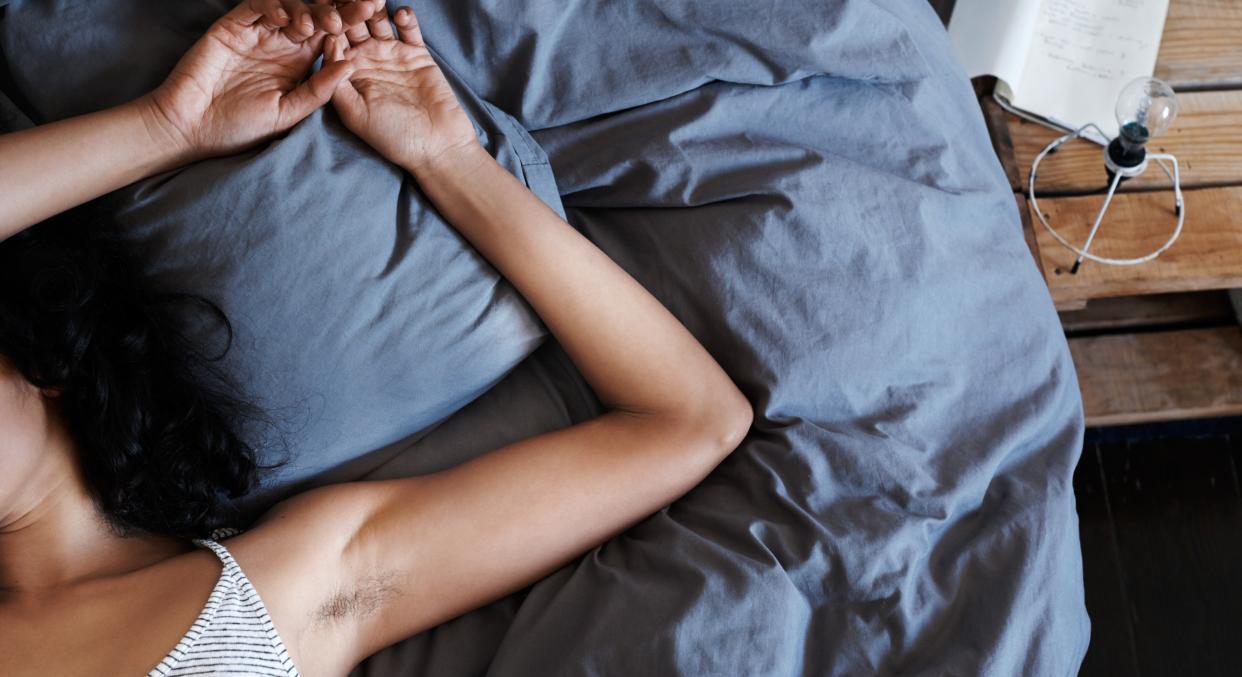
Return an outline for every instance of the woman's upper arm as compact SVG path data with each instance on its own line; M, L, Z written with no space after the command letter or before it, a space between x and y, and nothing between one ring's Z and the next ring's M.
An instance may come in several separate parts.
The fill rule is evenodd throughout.
M572 427L521 441L443 472L408 479L339 485L312 492L281 505L248 534L253 566L274 573L255 583L267 601L270 589L279 609L272 612L281 635L296 634L295 660L336 662L347 657L315 659L329 637L348 657L346 669L377 650L524 587L676 499L702 480L739 441L745 430L721 428L719 418L694 424L614 412Z

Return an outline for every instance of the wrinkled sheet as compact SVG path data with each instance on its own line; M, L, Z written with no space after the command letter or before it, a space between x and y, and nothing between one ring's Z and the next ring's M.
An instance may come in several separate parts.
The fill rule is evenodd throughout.
M359 667L357 675L1063 675L1076 673L1089 637L1071 476L1079 455L1083 423L1075 376L1057 317L1024 242L1013 196L990 147L978 107L934 14L923 0L793 0L760 4L721 0L548 3L424 0L418 7L427 40L472 89L531 128L551 161L568 218L666 304L716 356L756 406L756 425L740 448L690 494L531 587L386 650ZM547 343L491 390L416 441L392 447L364 477L394 477L444 468L510 441L594 415L599 406L554 341ZM346 468L324 480L360 476Z
M551 160L570 220L661 299L711 350L756 405L757 421L746 442L691 494L519 595L458 619L374 658L359 674L616 675L1076 675L1089 638L1072 480L1084 426L1076 379L1057 317L1023 239L1014 199L991 148L973 93L951 54L941 23L923 0L750 3L724 1L545 4L490 0L471 4L429 3L419 7L427 38L472 87L531 127ZM519 437L569 422L592 401L554 346L541 351L495 390L377 472L376 478L434 470ZM511 421L482 435L472 423Z

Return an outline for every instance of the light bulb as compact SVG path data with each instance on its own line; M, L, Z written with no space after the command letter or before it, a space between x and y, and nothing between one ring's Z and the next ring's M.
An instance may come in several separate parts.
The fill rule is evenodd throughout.
M1127 84L1120 92L1115 111L1122 139L1134 146L1140 146L1163 133L1170 127L1178 112L1179 106L1173 89L1166 83L1154 77L1141 77Z

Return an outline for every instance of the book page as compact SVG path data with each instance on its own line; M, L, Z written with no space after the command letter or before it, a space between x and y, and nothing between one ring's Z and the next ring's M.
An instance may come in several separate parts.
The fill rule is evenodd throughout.
M1169 0L1043 0L1033 27L1033 38L1019 83L1011 83L1012 104L1072 129L1093 121L1110 137L1118 134L1115 107L1120 90L1136 78L1153 74Z
M1032 29L1041 5L1041 0L957 0L948 28L950 39L959 61L963 66L969 79L983 75L993 75L1012 86L1016 86L1022 75L1033 36Z

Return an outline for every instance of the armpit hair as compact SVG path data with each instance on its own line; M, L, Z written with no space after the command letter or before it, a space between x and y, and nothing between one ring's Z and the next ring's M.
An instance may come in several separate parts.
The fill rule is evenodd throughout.
M385 572L378 575L361 579L350 589L338 591L329 596L320 606L316 613L317 620L327 623L338 621L350 617L366 617L378 612L385 602L399 596L400 592L393 583L395 572Z

